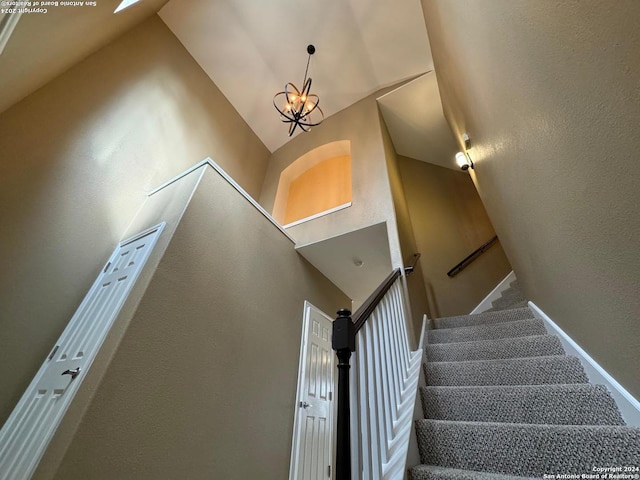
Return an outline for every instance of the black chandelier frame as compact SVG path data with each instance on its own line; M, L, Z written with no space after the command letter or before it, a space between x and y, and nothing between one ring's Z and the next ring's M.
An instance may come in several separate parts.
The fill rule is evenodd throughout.
M315 53L316 49L312 44L307 46L308 59L304 77L302 90L300 90L291 82L287 83L284 90L276 94L273 99L273 105L280 114L282 123L289 123L289 136L292 136L295 131L298 127L305 132L309 132L311 128L320 124L324 119L324 114L322 110L319 106L319 96L310 93L312 83L312 79L307 77L308 73L311 56ZM311 117L314 112L318 112L322 118L317 121L313 121ZM278 107L278 101L282 101L284 98L285 103L282 109Z

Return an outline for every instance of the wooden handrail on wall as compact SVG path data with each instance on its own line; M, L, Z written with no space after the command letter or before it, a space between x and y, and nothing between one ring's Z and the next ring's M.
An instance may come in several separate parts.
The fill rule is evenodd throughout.
M494 242L498 241L498 237L495 236L488 241L469 255L449 271L447 273L448 276L452 278L466 268L470 264L475 260L489 248Z
M406 275L409 275L413 273L416 265L422 254L418 253L414 253L416 254L413 254L411 262L406 266L404 270Z

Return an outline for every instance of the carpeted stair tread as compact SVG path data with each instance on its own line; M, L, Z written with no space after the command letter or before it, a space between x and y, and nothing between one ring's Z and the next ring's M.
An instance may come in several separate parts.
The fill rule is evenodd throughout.
M511 309L518 309L523 308L528 306L528 301L524 300L504 307L493 307L486 311L487 312L491 313L492 312L500 312Z
M498 323L534 318L533 312L527 307L515 309L506 311L494 312L487 312L471 315L463 315L438 318L433 321L436 328L452 328L491 323Z
M517 294L522 295L522 292L518 287L512 286L510 284L509 288L508 288L501 293L501 296L507 296L513 294Z
M512 294L514 295L503 296L493 301L492 304L493 307L504 308L526 301L526 298L521 294Z
M512 299L516 298L521 299L525 299L524 295L519 289L515 288L508 288L508 289L502 292L497 300L500 299Z
M430 420L418 420L416 426L420 455L423 464L437 465L450 468L525 476L542 476L546 474L592 474L594 466L640 466L640 429L621 426L579 426L516 424Z
M640 467L640 429L626 427L619 410L609 391L603 385L591 385L578 358L566 355L558 337L546 334L543 321L535 319L516 283L506 290L489 311L481 314L437 319L433 322L438 329L430 331L423 367L427 386L420 390L425 419L415 423L422 465L412 468L413 480L451 480L539 478L550 474L564 479L571 475L592 474L594 466L625 466ZM513 308L514 304L525 308Z
M502 386L450 387L423 387L421 391L422 407L427 419L483 422L580 425L625 425L620 412L608 390L603 385L579 384L568 385Z
M492 473L454 469L430 465L419 465L411 469L410 480L500 480L533 480L541 477L526 477L506 475Z
M554 335L532 335L532 336L463 342L428 344L425 349L428 362L483 360L530 357L541 356L564 355L564 350L558 337Z
M495 324L476 325L464 327L438 329L430 331L428 337L428 343L431 344L474 341L475 340L483 340L496 339L537 335L542 335L546 333L546 329L544 323L541 319L527 319Z
M518 308L522 306L525 306L529 303L525 300L510 302L505 302L493 305L491 308L491 311L502 311L514 308Z
M547 356L541 357L453 362L431 362L423 364L427 385L456 386L511 385L564 384L579 383L588 383L588 379L580 362L575 356Z

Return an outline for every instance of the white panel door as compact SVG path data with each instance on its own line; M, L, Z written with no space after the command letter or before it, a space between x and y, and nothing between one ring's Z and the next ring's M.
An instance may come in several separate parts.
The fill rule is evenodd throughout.
M95 282L65 329L62 335L0 432L0 480L20 480L30 478L83 378L144 265L163 228L163 223L119 244L106 266Z
M332 423L333 411L332 403L334 379L334 353L331 346L332 319L306 301L303 328L303 344L301 348L301 356L292 453L292 461L290 477L293 480L325 480L331 477L333 427Z

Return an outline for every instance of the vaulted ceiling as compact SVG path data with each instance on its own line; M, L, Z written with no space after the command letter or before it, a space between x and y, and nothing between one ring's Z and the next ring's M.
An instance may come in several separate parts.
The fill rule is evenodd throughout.
M259 2L252 0L171 0L159 11L160 16L270 150L274 151L288 141L287 129L279 122L279 116L272 104L273 94L283 90L285 83L292 82L301 88L307 59L306 46L313 43L317 50L311 59L310 74L313 80L312 90L319 95L321 106L327 116L338 112L379 89L422 74L433 69L421 4L418 0L373 0L307 1L274 0Z
M272 103L273 95L282 90L288 81L301 86L307 60L306 45L314 44L317 50L311 61L310 75L313 79L313 91L320 96L320 104L327 117L382 88L415 78L378 101L398 153L452 168L455 145L443 115L420 0L335 0L323 1L301 0L294 2L287 0L142 0L118 14L112 14L120 0L100 0L96 7L68 8L51 8L47 14L23 15L0 60L0 112L5 110L150 15L158 14L267 147L273 152L288 141L287 127L281 123Z

